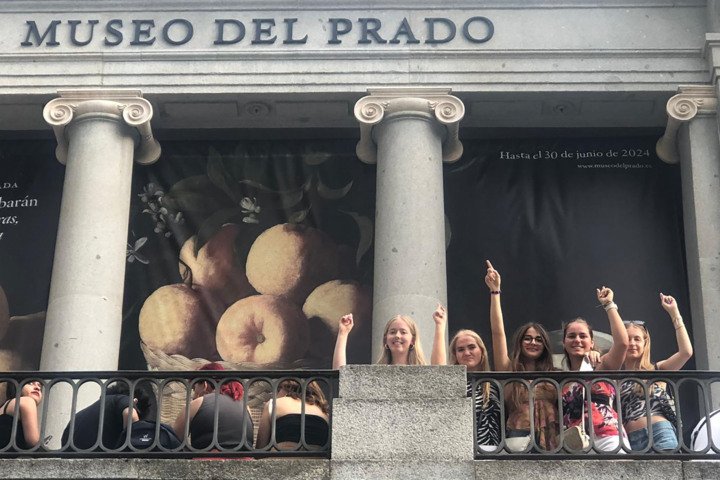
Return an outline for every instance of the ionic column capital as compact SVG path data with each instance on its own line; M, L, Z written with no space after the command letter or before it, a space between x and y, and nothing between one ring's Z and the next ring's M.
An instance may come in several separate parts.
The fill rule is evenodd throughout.
M677 88L679 93L669 99L666 106L668 121L664 135L659 139L656 145L656 152L659 158L667 163L674 164L679 163L679 157L677 143L677 132L682 124L698 116L708 116L717 114L717 95L714 85L690 85Z
M436 121L446 127L446 134L442 144L443 162L454 162L460 158L464 149L458 137L459 121L463 118L465 111L464 105L461 100L454 96L450 95L451 89L393 88L386 89L368 89L369 95L360 99L354 107L354 115L360 123L360 129L361 137L356 149L357 155L363 162L372 164L377 162L377 148L372 137L372 128L385 120L404 117L420 117L432 121Z
M99 89L95 90L58 90L59 97L47 103L43 112L43 116L46 122L52 126L58 143L56 150L56 158L63 164L67 162L68 142L64 129L73 121L89 117L105 117L120 121L135 129L139 135L139 143L136 149L134 161L141 164L151 164L158 160L161 152L161 147L153 135L150 123L153 115L153 108L149 101L143 98L140 90L121 90Z

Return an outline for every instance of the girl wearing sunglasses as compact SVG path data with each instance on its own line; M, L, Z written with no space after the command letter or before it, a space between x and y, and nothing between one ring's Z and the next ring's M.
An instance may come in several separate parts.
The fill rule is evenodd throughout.
M528 323L520 327L513 336L511 351L508 355L508 345L506 339L500 296L501 278L499 273L492 265L487 259L487 271L485 282L490 291L490 314L492 334L494 364L497 371L555 371L548 333L540 323ZM524 451L530 446L533 434L539 448L545 450L555 450L558 445L559 423L557 391L553 385L547 382L539 382L534 388L534 424L530 424L530 405L528 388L517 382L507 383L505 390L505 398L507 414L506 429L506 445L510 451Z
M634 381L624 381L621 387L621 399L624 425L632 450L645 450L649 442L648 419L651 426L653 446L658 451L675 450L679 444L675 428L676 416L673 398L665 382L655 382L647 386ZM660 293L660 302L662 307L669 315L674 327L678 351L666 359L652 363L651 358L651 339L646 324L640 321L624 321L629 339L629 346L624 365L625 370L680 370L694 353L691 342L675 299L671 296ZM645 391L647 387L650 405L647 405Z

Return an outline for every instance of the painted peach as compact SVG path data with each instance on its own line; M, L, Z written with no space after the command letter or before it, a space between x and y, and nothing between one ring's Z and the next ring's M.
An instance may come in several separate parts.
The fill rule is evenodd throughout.
M286 223L274 226L263 232L253 244L248 255L246 267L247 276L251 284L259 293L286 297L299 304L303 304L309 293L321 284L338 277L340 260L337 246L331 238L319 230L311 227Z
M216 321L209 312L199 292L184 284L174 284L160 287L147 298L140 312L139 319L139 333L143 342L152 349L161 351L169 355L177 354L192 358L198 357L207 358L214 358L216 352L214 340Z
M308 326L306 317L298 306L282 297L271 295L256 295L238 301L226 310L220 319L217 327L216 338L217 349L223 360L240 363L249 362L259 364L288 363L300 359L306 352L308 345Z

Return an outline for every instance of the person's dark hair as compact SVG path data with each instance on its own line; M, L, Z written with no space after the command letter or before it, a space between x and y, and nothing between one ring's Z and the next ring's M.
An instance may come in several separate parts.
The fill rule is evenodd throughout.
M6 401L13 400L17 398L18 386L17 387L14 381L8 381L4 384L6 385L5 393ZM20 391L25 385L37 381L41 381L38 379L28 379L23 382L19 383Z
M228 396L235 401L238 401L242 399L244 392L244 388L240 382L233 380L222 384L220 388L220 394ZM204 371L224 371L225 369L220 363L212 362L202 366L197 370ZM213 389L212 384L208 381L208 388Z
M585 324L588 330L591 340L594 340L594 332L592 327L588 321L581 317L577 317L567 322L563 326L563 351L564 357L563 361L569 370L571 364L570 357L564 347L564 341L567 334L567 330L571 324L576 323L580 323Z
M512 340L512 348L510 361L512 371L516 372L525 370L522 360L523 348L522 349L523 338L530 328L534 328L542 339L543 347L543 351L535 362L537 371L551 371L555 370L552 357L552 352L549 335L543 325L538 323L531 322L523 325L516 330Z
M318 406L324 414L329 414L329 406L325 396L317 381L312 381L307 384L305 391L305 403ZM302 386L297 380L289 379L281 381L278 387L278 391L282 390L285 391L287 396L297 400L302 400Z
M136 383L133 393L133 398L137 400L135 403L135 409L137 410L138 416L142 421L154 415L155 395L150 381L145 381ZM125 381L117 381L108 386L106 390L106 395L117 394L130 396L130 385Z
M535 362L536 367L536 371L551 371L556 370L553 363L551 346L548 333L544 326L538 323L531 322L523 325L516 330L512 340L512 349L510 358L511 368L513 372L525 371L525 367L522 360L523 356L523 338L527 333L530 328L534 328L542 339L543 347L543 351ZM511 389L509 397L509 402L517 408L528 398L527 389L524 385L514 382L510 385Z
M10 381L6 383L6 401L12 400L16 398L17 394L17 388L15 383Z

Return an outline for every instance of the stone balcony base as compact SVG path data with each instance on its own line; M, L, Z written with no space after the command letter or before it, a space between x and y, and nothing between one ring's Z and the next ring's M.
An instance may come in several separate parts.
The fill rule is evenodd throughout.
M140 479L147 480L174 479L299 479L327 480L348 477L347 461L336 461L321 459L301 459L225 460L207 461L176 459L6 459L2 460L2 479L32 479ZM363 472L362 478L384 479L407 478L454 478L507 480L531 477L538 480L561 480L587 478L595 480L614 480L622 478L662 480L703 480L720 478L720 460L551 460L479 460L474 462L474 469L460 469L441 464L426 465L399 460L379 462L356 462L350 470L355 474Z

